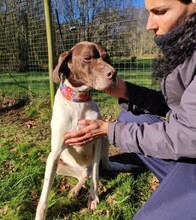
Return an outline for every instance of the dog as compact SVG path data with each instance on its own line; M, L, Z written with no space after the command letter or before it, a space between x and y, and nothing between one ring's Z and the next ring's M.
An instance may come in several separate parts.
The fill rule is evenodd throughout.
M102 164L105 170L122 171L130 171L134 166L127 164L122 164L115 162L110 162L108 157L109 145L107 138L101 138L91 143L86 144L82 147L77 147L66 145L64 142L64 133L79 129L77 122L81 119L99 119L101 118L98 107L92 99L91 89L103 90L115 84L117 72L110 64L109 54L106 51L101 45L91 42L84 41L77 44L69 51L64 52L59 56L58 63L54 70L53 74L55 83L61 82L56 94L53 109L51 124L51 151L47 160L43 188L37 208L35 220L44 220L46 217L48 196L54 180L56 173L61 175L74 177L78 179L78 184L71 189L70 195L77 195L91 173L91 184L88 199L88 208L92 210L96 209L99 202L98 193L99 169L99 163L102 159Z

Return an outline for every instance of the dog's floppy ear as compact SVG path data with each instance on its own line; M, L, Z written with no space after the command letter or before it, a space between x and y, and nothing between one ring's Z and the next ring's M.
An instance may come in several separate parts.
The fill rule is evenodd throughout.
M61 82L60 81L60 74L62 73L64 75L68 76L69 74L69 69L67 63L70 58L71 60L71 53L70 51L66 51L61 54L60 55L58 59L58 63L53 72L53 81L57 83Z

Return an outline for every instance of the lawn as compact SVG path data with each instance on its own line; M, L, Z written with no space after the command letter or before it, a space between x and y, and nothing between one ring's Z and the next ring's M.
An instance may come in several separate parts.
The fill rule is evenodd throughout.
M13 97L24 97L42 98L49 93L49 79L48 72L27 72L23 73L13 72L0 72L0 96ZM153 83L151 77L152 59L138 59L134 64L134 65L129 62L123 58L122 60L112 61L117 70L118 76L126 80L140 85L149 87L157 89L160 87ZM94 93L97 94L97 92Z
M43 181L45 165L45 160L50 150L50 128L51 108L50 104L48 76L46 73L34 73L0 73L0 142L0 219L7 220L33 220L35 216L35 212L41 191ZM56 176L49 198L49 206L47 220L57 219L84 220L94 219L92 220L105 219L126 220L130 219L149 197L157 183L152 174L141 165L141 168L127 173L116 173L100 170L100 181L99 192L100 202L96 211L92 212L86 208L89 185L89 179L86 184L86 187L82 189L80 195L76 198L69 198L68 192L76 183L75 178ZM105 94L95 92L94 96L100 108L103 118L107 120L115 120L120 110L116 100L109 97ZM120 70L119 75L133 82L136 82L144 85L151 86L151 81L149 75L151 71L142 70L147 78L141 78L138 74L141 70L136 70L132 71L132 77L128 76L128 70ZM137 164L137 160L132 154L125 154L112 145L110 151L111 160L115 160ZM6 106L10 106L16 102L16 97L24 97L24 93L28 97L27 104L19 108L15 109L9 108L9 111L4 111Z

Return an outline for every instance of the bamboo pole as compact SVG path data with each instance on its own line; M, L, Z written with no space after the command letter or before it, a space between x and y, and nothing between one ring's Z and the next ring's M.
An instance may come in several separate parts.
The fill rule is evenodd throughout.
M45 13L46 31L47 36L48 54L48 65L49 73L50 89L50 93L51 105L53 108L55 92L55 88L53 80L53 76L54 60L54 46L53 42L52 27L51 9L51 0L44 0L44 9Z

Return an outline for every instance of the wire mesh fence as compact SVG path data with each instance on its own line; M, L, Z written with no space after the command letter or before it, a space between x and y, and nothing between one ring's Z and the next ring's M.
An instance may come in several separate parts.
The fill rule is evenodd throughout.
M151 70L154 54L157 54L157 49L153 42L153 37L146 32L145 28L147 17L143 0L132 1L120 0L90 0L86 1L78 0L52 0L51 3L54 46L55 50L54 59L56 61L60 53L65 50L69 50L72 46L81 41L85 40L92 41L102 44L108 51L111 56L113 65L118 71L119 76L129 81L145 86L152 87L151 74ZM31 96L41 97L49 94L48 57L46 31L43 0L4 0L0 2L0 29L1 33L0 38L0 96L22 97Z
M147 17L143 0L51 0L54 53L55 62L62 51L67 50L80 41L87 40L102 44L108 51L111 56L112 63L117 70L120 77L132 82L150 87L154 86L150 78L153 58L157 51L152 38L145 30L145 26ZM4 97L41 99L42 103L41 107L46 104L44 98L49 100L50 90L48 67L48 54L46 30L44 11L44 0L0 0L0 114L3 110L1 103ZM0 123L6 124L5 128L1 129L2 137L1 145L2 163L2 192L7 191L1 200L0 215L6 219L33 219L37 203L43 169L43 161L48 151L49 136L48 123L42 122L49 117L45 110L39 115L37 105L33 106L23 118L22 113L18 114L13 113L14 117L9 114L5 121L2 120L4 114L0 115ZM108 202L95 214L104 218L121 219L133 214L140 204L138 193L145 183L144 192L146 188L146 181L143 174L135 183L129 174L121 181L111 185L113 189L120 183L124 188L119 189L116 194L120 196L113 205ZM85 219L92 219L92 212L87 213L83 206L87 198L85 194L81 195L83 202L78 206L73 200L70 204L65 200L60 199L60 191L56 188L51 198L50 205L57 201L57 205L52 208L49 214L49 218L59 218L66 215L76 217L78 211ZM111 117L106 119L114 119L117 113L116 105L112 105L115 100L102 93L94 93L97 103L100 107L107 107L107 115L101 115ZM124 198L121 192L132 180L132 184L128 193L132 190L136 192L136 196L129 195ZM122 207L123 201L128 204L130 199L134 205L130 208ZM140 193L142 204L148 195ZM44 120L31 120L34 115L38 116ZM64 210L60 210L64 205L68 206ZM114 179L122 179L121 175ZM58 196L55 201L53 195ZM102 196L106 193L104 188ZM119 203L120 209L115 205ZM74 206L73 211L70 206Z
M0 29L1 33L0 40L0 90L2 96L8 96L21 97L35 94L43 85L48 84L47 63L47 47L44 12L43 3L42 1L29 1L23 0L15 1L9 0L11 1L1 1L0 6L1 13L0 14Z

